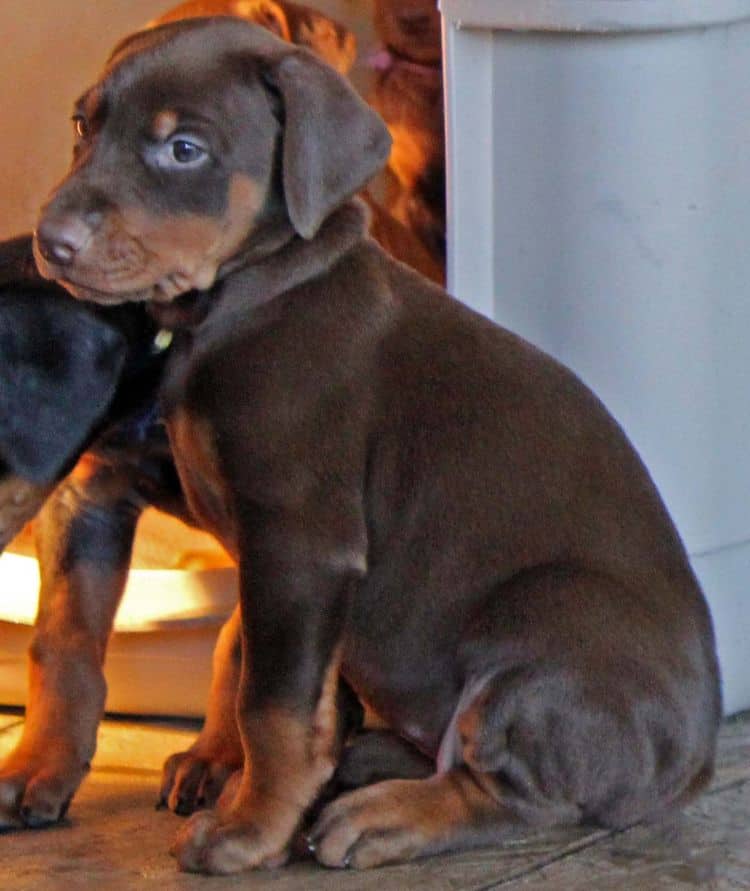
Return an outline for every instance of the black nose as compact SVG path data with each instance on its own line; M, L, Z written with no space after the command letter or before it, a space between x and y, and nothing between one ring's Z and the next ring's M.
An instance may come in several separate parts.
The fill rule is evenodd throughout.
M36 239L39 250L44 259L53 264L60 266L68 266L72 264L79 252L86 243L92 234L91 229L85 221L79 217L71 215L43 219L36 231Z

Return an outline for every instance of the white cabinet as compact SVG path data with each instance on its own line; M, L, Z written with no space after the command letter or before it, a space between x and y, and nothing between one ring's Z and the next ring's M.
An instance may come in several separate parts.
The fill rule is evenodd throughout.
M445 31L448 146L449 289L458 297L563 360L593 388L620 421L646 461L683 536L712 607L723 668L727 711L750 707L750 257L750 0L441 0Z

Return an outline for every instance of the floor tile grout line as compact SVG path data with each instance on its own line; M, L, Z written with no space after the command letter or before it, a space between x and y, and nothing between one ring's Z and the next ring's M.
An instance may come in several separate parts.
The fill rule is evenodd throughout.
M643 825L647 825L643 821L618 830L602 831L593 837L588 836L579 843L574 843L553 855L515 873L491 883L473 889L473 891L490 891L512 883L540 872L549 866L578 854L607 840L615 838ZM708 798L741 787L750 782L750 776L714 788L703 793Z
M472 891L490 891L539 872L549 866L597 845L602 842L628 831L638 824L619 830L602 830L592 835L587 836L579 842L575 842L554 854L542 859L533 865L522 869L503 878L476 888Z
M726 785L718 785L705 791L696 801L700 801L700 797L707 796L713 796L742 786L750 782L750 773L748 776L727 782Z

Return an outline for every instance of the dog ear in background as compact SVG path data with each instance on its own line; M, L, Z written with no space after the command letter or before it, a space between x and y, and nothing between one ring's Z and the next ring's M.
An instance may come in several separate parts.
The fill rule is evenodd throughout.
M284 111L282 170L283 189L289 217L296 231L305 239L312 238L325 218L344 201L364 187L386 162L390 151L391 137L380 117L361 99L350 84L328 66L309 53L299 51L285 56L266 72L266 81L279 93Z
M91 434L102 419L113 398L126 355L126 341L119 332L59 288L47 284L4 283L0 274L0 459L16 475L38 484L51 483L61 477L85 446Z
M357 56L357 43L355 35L344 25L313 7L284 1L279 4L284 12L289 29L291 42L309 49L341 74L346 76L351 70Z
M308 48L341 74L348 74L355 60L357 48L355 35L342 24L313 7L281 0L187 0L148 23L147 28L191 18L222 15L240 18L265 28L284 40Z
M291 41L291 36L287 17L281 5L273 0L187 0L147 23L147 28L187 19L221 15L242 18L265 27L286 41Z
M394 141L384 185L384 204L387 210L419 237L436 261L444 265L446 220L445 201L445 136L442 64L441 18L435 0L373 0L373 22L375 31L382 44L380 50L368 57L368 64L376 72L369 100L391 129Z

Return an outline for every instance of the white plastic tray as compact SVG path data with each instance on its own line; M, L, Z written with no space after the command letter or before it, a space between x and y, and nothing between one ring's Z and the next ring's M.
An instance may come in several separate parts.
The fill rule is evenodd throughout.
M237 603L237 573L234 567L196 571L135 569L131 571L108 650L105 669L108 685L107 710L111 712L199 717L204 714L210 679L211 655L219 628ZM35 558L6 553L0 558L0 705L25 705L27 684L26 653L31 640L38 596L38 567Z

